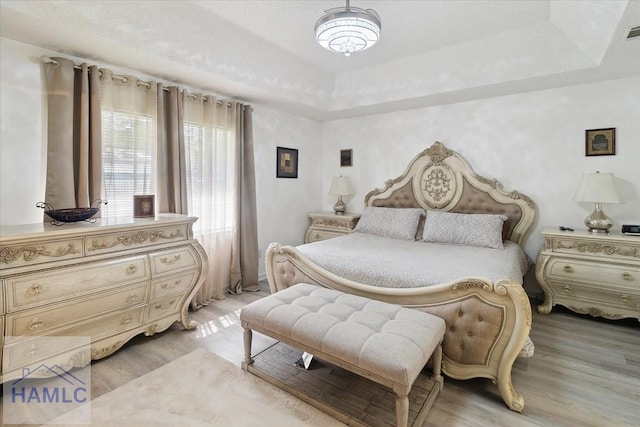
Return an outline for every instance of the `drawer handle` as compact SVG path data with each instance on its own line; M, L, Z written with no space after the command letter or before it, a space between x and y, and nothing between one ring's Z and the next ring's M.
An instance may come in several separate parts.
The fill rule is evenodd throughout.
M131 275L137 272L138 268L137 266L132 264L127 267L126 272L127 275Z
M565 293L568 293L572 294L573 292L571 288L567 285L563 287L563 289Z
M574 271L572 267L568 265L565 265L563 268L563 270L567 273L573 273Z
M155 305L155 309L161 310L165 310L171 307L176 301L175 299L174 299L165 304L160 303Z
M633 280L633 278L631 274L627 272L624 272L622 275L623 280L629 281Z
M25 349L24 353L26 357L27 356L28 357L37 355L40 351L39 346L36 344L31 344Z
M34 318L28 325L28 329L31 330L36 330L41 328L42 326L43 328L44 322L39 318Z
M161 258L161 263L167 264L170 265L174 264L181 259L181 255L176 255L171 259L169 259L166 257Z
M627 305L629 305L630 300L628 296L626 295L621 295L620 298L621 302Z
M160 286L162 289L166 289L170 287L173 288L179 286L182 280L183 279L178 279L180 280L177 280L170 285L170 284L165 282Z
M135 294L131 294L126 298L127 303L132 303L138 300L139 298L139 296Z
M130 315L126 315L128 316L123 317L121 321L122 326L123 325L126 325L132 322L133 321L133 317Z
M43 286L39 284L35 283L30 286L30 287L27 291L27 297L36 296L43 292Z

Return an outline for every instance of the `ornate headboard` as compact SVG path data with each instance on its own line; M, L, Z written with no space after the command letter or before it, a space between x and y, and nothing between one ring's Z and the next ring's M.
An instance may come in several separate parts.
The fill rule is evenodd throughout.
M536 209L533 200L527 196L516 191L506 192L502 190L502 186L496 179L488 179L475 174L465 159L456 152L447 148L441 142L435 142L432 146L420 153L411 161L403 174L397 178L386 181L384 188L374 190L365 195L365 206L406 208L413 207L421 207L427 210L439 210L460 213L482 213L503 214L507 216L503 237L522 245L535 219Z

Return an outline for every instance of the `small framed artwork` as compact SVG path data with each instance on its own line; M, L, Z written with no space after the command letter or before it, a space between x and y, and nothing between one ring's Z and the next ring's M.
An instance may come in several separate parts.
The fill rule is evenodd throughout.
M134 195L134 218L138 218L153 217L155 216L155 195Z
M340 150L340 166L343 167L351 167L352 165L352 149L342 149L344 150Z
M585 142L586 146L585 151L585 156L615 155L615 128L605 128L603 129L591 129L585 131Z
M298 174L298 150L294 149L281 147L277 147L277 157L276 178L297 178Z

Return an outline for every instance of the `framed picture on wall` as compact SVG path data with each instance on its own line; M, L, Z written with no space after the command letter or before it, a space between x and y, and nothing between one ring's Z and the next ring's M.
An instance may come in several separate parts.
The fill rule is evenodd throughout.
M352 149L344 149L340 150L340 167L351 167L352 165Z
M280 147L277 147L277 157L276 178L297 178L298 174L298 150L296 149Z
M615 155L615 128L604 128L602 129L591 129L585 131L585 155L588 156Z

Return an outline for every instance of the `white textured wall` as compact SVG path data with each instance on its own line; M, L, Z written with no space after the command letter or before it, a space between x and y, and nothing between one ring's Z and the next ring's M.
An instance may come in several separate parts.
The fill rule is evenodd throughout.
M0 216L0 225L30 223L42 221L42 210L35 207L36 202L44 201L44 192L46 173L45 117L43 117L43 98L39 56L47 52L42 49L0 38Z
M270 242L279 242L285 244L298 245L303 243L305 231L308 225L308 213L319 210L321 205L322 147L321 143L322 123L258 106L254 106L254 138L255 144L258 235L260 255L260 274L264 273L264 252ZM276 150L277 146L298 149L298 178L276 178Z
M324 125L322 195L324 209L330 209L335 199L327 194L331 176L342 174L350 177L357 192L347 206L350 211L361 211L365 194L370 190L384 185L385 180L399 176L413 157L437 140L460 153L467 159L478 174L498 179L508 191L515 189L528 195L537 203L539 218L525 249L534 260L542 241L540 227L563 225L584 228L583 219L593 208L590 204L579 205L571 200L583 172L612 172L620 179L626 204L605 206L605 210L614 221L614 228L619 231L622 222L640 224L640 84L640 77L604 82L479 100L394 113L328 122ZM585 129L616 127L616 156L585 157ZM354 148L354 167L341 169L338 162L339 149Z

